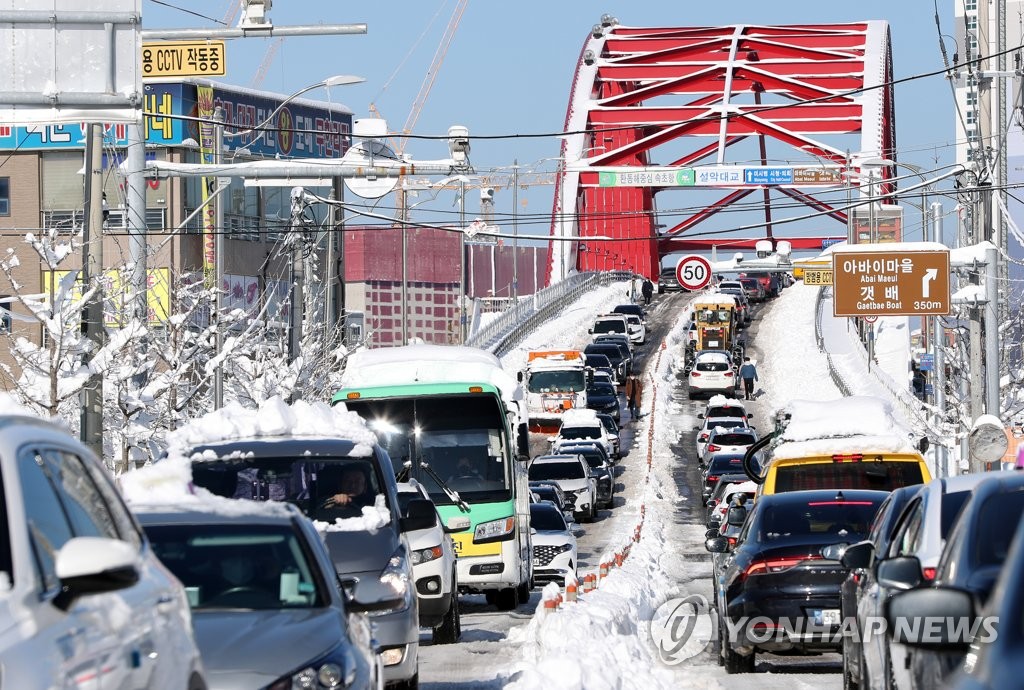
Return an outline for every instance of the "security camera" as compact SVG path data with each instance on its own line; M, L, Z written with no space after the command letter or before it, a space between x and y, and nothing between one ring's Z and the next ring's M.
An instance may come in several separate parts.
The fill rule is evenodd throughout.
M596 60L595 53L591 50L586 50L583 55L583 60L585 65L590 66L594 64Z
M468 160L468 156L470 151L469 132L468 128L464 126L455 125L448 128L448 143L451 154L453 160L460 163L464 163Z
M482 201L490 201L494 199L495 191L494 187L485 187L480 189L480 197Z

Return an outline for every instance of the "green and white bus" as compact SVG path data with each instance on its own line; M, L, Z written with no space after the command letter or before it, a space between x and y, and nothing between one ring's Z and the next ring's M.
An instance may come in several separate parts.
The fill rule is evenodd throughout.
M414 477L427 488L445 524L457 529L455 518L469 518L470 527L451 532L458 559L458 585L461 592L484 592L489 603L509 611L528 598L532 583L532 552L527 472L528 450L528 423L524 393L518 379L504 371L495 355L470 346L413 345L357 351L349 359L334 404L343 403L366 420L392 458L400 482Z

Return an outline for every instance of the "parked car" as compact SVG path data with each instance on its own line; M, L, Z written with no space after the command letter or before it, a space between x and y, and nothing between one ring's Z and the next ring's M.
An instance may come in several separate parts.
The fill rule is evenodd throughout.
M968 647L965 658L969 659L948 682L945 687L955 690L1001 690L1005 688L1019 687L1024 676L1024 588L1020 585L1024 574L1024 528L1018 526L1015 538L986 607L979 612L981 620L999 620L997 635L977 635ZM952 589L941 588L929 591L930 599L927 609L919 610L919 615L944 617L955 612L969 615L975 611L975 604L969 593Z
M676 274L676 265L668 266L662 268L659 275L658 289L658 293L661 294L668 292L679 292L684 290L679 283Z
M627 319L623 314L605 314L597 317L592 326L588 331L592 336L592 340L597 340L598 336L610 334L620 334L628 338L629 331Z
M598 418L594 410L584 409L572 409L565 412L557 435L550 438L552 452L557 453L561 445L570 445L581 441L597 443L602 446L611 458L617 459L616 443L612 436Z
M766 300L767 293L763 284L755 278L739 278L747 297L752 302L762 302Z
M553 506L542 503L535 503L530 506L531 515L530 520L532 539L534 579L538 582L549 582L554 581L564 586L568 576L576 577L578 560L576 536L559 511Z
M616 420L611 415L598 412L597 416L606 430L612 441L612 452L611 457L613 462L617 462L621 457L620 428Z
M186 451L185 456L192 458L193 483L218 495L249 500L283 500L295 503L309 517L324 524L324 538L339 578L360 601L393 603L372 612L387 684L417 685L418 679L419 613L413 585L415 580L407 532L431 528L437 512L429 501L410 500L407 517L400 514L394 470L389 455L378 444L368 448L366 443L340 437L283 435L248 437L198 445ZM343 505L335 500L341 485L357 474L364 491ZM367 524L361 509L370 507L380 520Z
M835 634L840 628L840 586L848 571L839 561L840 546L861 540L867 535L876 511L886 496L887 492L850 490L846 491L806 491L758 497L747 517L735 548L719 579L718 591L719 631L722 661L728 673L753 672L757 651L813 653L838 650L840 645ZM725 538L710 538L705 545L713 553L725 553L729 548ZM817 628L832 634L810 634L792 627L797 620L812 622ZM763 634L770 628L772 635Z
M614 369L615 377L616 382L620 384L624 382L631 368L631 358L621 349L617 343L609 342L593 342L584 347L584 352L587 356L599 354L606 356Z
M699 458L700 464L710 464L710 458L714 455L719 453L739 455L742 461L742 456L750 446L754 444L759 438L756 430L748 427L735 427L727 428L717 425L709 428L707 441L700 450Z
M925 615L921 609L933 610L929 597L936 590L966 592L973 602L965 612L972 619L985 606L1009 552L1009 548L1024 512L1024 476L1017 472L994 472L975 487L972 496L963 507L951 531L936 569L934 588L917 588L922 584L921 561L913 555L890 558L878 565L877 576L880 584L894 590L917 589L892 596L886 605L886 617L893 624L897 619ZM907 649L908 662L898 665L895 646L892 659L896 682L899 688L940 688L965 660L967 644L938 647L909 645L910 636L895 634L892 642Z
M630 315L634 315L640 318L646 326L647 313L640 304L618 304L612 311L612 313Z
M629 330L628 334L631 342L638 344L642 344L646 342L646 327L644 322L639 316L632 314L627 314L626 317Z
M160 560L183 583L192 609L193 629L208 671L210 688L256 688L331 687L372 689L378 687L379 664L366 617L351 615L373 607L344 599L332 562L320 535L298 508L287 504L254 505L250 510L223 511L217 504L191 503L187 506L136 506L136 512Z
M633 343L627 334L611 333L596 335L594 339L595 343L611 342L619 346L628 361L627 373L631 371L633 356Z
M742 419L746 426L751 426L748 421L754 418L754 414L748 411L745 406L743 401L722 395L714 395L708 401L705 410L697 415L698 419L705 420L705 419L728 418Z
M917 558L921 567L921 585L929 585L935 578L937 565L953 524L974 490L987 476L982 473L936 479L918 488L903 510L895 526L891 542L887 551L873 554L873 562L877 569L886 560L911 556ZM876 650L865 656L865 668L868 679L898 679L905 674L909 660L909 650L890 637L878 635L871 644L888 644L888 649ZM883 617L885 604L898 590L892 590L883 582L877 582L869 596L858 602L858 618ZM888 662L888 666L875 665L883 659ZM907 687L909 679L905 678L899 687Z
M595 380L587 386L587 407L595 412L609 414L617 423L621 418L621 408L618 393L613 383Z
M700 426L693 427L697 431L696 438L696 453L698 458L702 458L704 454L704 448L708 442L711 431L717 428L727 429L740 428L747 428L746 422L738 418L705 418Z
M743 464L744 456L743 452L716 452L709 456L707 463L703 465L702 478L704 486L703 491L703 496L706 501L712 496L722 476L743 474ZM758 455L755 463L760 464L760 459Z
M764 291L766 298L772 298L777 297L781 289L781 283L777 274L773 272L763 271L749 272L740 274L741 280L745 278L752 278L759 281Z
M841 558L842 564L850 570L841 587L841 614L844 620L855 620L862 634L843 636L843 671L845 688L866 687L884 687L889 678L877 676L871 686L868 668L889 669L888 645L885 637L869 627L865 615L878 615L876 602L881 602L879 586L875 574L875 555L888 553L901 514L906 505L920 489L921 484L899 488L891 492L879 508L867 538L848 547Z
M530 490L536 501L545 501L549 502L560 510L568 523L574 524L573 510L574 506L572 501L565 493L557 483L548 481L530 481L529 486Z
M431 527L407 533L418 601L420 627L432 628L432 641L436 644L445 644L457 642L461 635L461 626L456 559L453 543L449 533L470 528L470 520L464 517L461 525L445 526L435 508L435 521ZM397 484L399 507L402 516L408 516L409 503L418 499L430 501L429 492L415 479Z
M610 378L613 385L616 381L616 369L607 355L590 353L585 355L586 366L592 368L596 376L597 372L606 372Z
M696 353L694 364L688 375L689 398L693 399L700 395L709 395L718 394L735 395L739 385L739 380L731 354L725 351L717 350L703 350Z
M14 404L3 399L4 414L0 414L0 478L3 527L0 554L0 667L4 689L100 687L120 688L162 688L205 689L209 680L193 637L191 615L184 587L159 561L149 541L126 506L108 472L90 451L59 426L12 408Z
M591 474L596 479L597 499L597 508L609 508L613 506L615 490L615 480L613 467L610 457L601 445L593 443L564 445L560 447L559 453L581 455L587 463Z
M597 481L591 475L586 461L579 454L553 454L536 457L530 464L528 470L528 480L533 481L549 481L557 483L568 497L572 496L574 519L592 522L597 514Z

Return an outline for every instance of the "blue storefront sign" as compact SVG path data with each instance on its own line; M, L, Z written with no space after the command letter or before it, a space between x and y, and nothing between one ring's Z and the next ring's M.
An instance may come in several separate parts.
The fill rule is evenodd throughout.
M283 99L239 88L213 85L214 105L224 108L226 129L225 146L231 150L245 147L254 155L306 158L340 158L351 144L352 114L343 108L316 107L306 102L291 101L277 113L263 131L237 136L230 134L259 126L279 107ZM179 146L188 140L199 142L198 122L186 118L198 117L196 84L188 82L145 84L143 108L147 115L144 119L145 138L148 144ZM12 151L82 149L85 142L85 124L28 127L0 126L0 150ZM119 123L104 127L104 146L119 147L127 146L127 125Z
M922 371L930 371L934 369L935 363L934 354L928 353L924 353L920 355L919 368Z
M826 238L821 240L821 248L823 249L840 243L846 241L846 238Z

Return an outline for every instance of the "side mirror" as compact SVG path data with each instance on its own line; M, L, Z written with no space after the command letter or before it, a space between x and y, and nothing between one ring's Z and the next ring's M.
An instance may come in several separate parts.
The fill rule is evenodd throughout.
M436 512L432 503L425 499L414 499L409 502L406 514L406 516L400 519L400 531L407 532L428 529L434 526L436 519Z
M67 541L57 554L55 564L55 573L60 581L61 591L53 600L54 606L63 611L67 611L76 599L85 595L112 592L131 587L139 580L138 551L127 543L119 540L97 537L76 537Z
M721 525L721 521L714 519L709 519L706 523L706 528L711 529L718 531Z
M453 516L448 519L444 527L444 531L449 534L464 531L469 529L471 525L471 521L469 518L462 516Z
M911 556L901 556L881 561L878 565L876 576L877 581L883 586L895 590L910 590L920 585L922 580L921 566L918 558Z
M705 415L703 413L699 413L697 416L698 419L705 419Z
M736 506L729 508L727 515L727 524L731 526L742 526L746 520L747 514L747 509L742 506Z
M874 552L874 544L870 541L862 541L847 547L840 560L843 566L852 569L866 569L870 565Z
M755 418L753 417L756 416L752 413L746 413L746 417L749 419Z
M912 647L919 647L937 650L955 650L966 651L972 641L970 630L976 630L974 603L970 593L950 588L939 587L918 589L893 595L885 604L885 615L888 628L892 633L894 641ZM964 621L971 620L970 625L950 625L950 621ZM982 629L978 629L981 635L989 634Z
M728 550L728 539L722 537L706 538L705 545L706 550L712 553L726 553Z
M708 528L705 534L705 538L708 539L716 538L721 536L719 530L716 528Z

